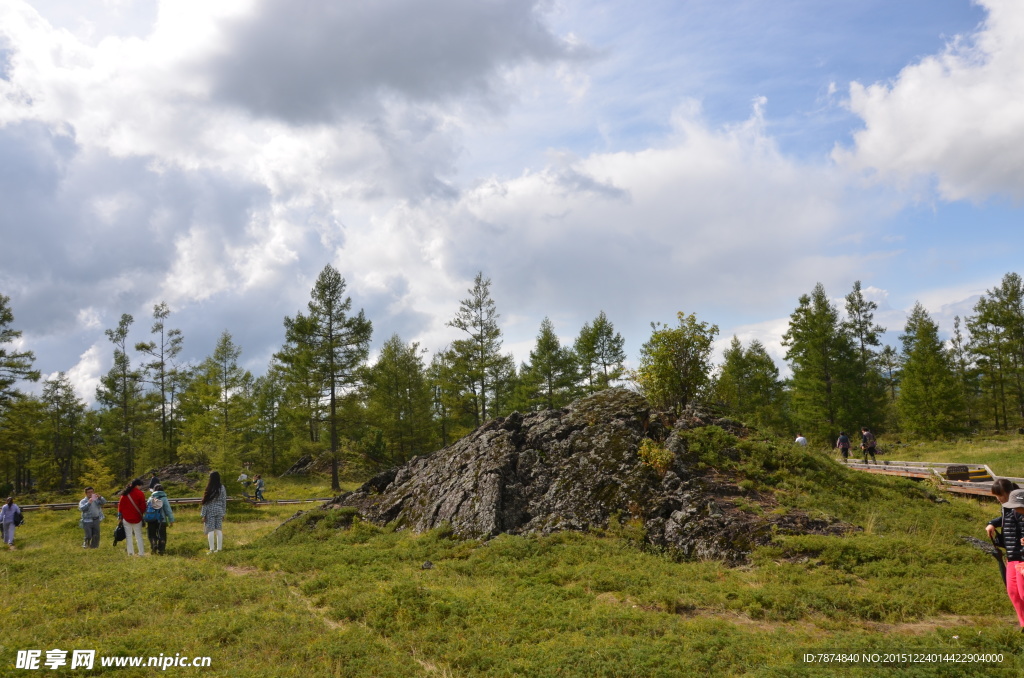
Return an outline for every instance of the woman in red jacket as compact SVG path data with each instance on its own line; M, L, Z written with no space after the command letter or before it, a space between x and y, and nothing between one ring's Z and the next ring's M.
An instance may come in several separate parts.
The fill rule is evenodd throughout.
M125 527L127 547L127 551L130 556L135 555L133 544L133 534L138 547L138 555L145 556L143 541L143 516L145 511L146 499L140 488L143 482L139 479L135 479L122 493L118 505L118 517L122 520Z

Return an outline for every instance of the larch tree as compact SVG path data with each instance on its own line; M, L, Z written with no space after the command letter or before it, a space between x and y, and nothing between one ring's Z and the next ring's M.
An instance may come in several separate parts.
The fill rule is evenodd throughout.
M332 490L341 491L339 476L341 422L339 400L357 386L362 366L368 358L372 326L362 310L351 315L352 299L345 295L346 283L338 271L328 263L320 273L312 289L302 337L289 337L289 341L293 341L307 351L312 366L321 379L322 397L326 402L326 422L330 438L330 454L332 473ZM300 323L285 318L286 327L297 327Z
M925 437L938 437L962 431L965 426L960 388L950 354L939 337L939 328L921 304L917 302L909 315L904 332L901 336L903 370L897 406L902 430Z
M584 324L574 344L574 349L579 365L580 377L585 380L585 391L592 392L607 388L613 383L621 379L624 373L625 354L623 337L615 331L613 326L602 309L593 322Z
M832 440L841 428L860 426L851 407L861 385L856 380L858 358L851 336L842 330L837 309L829 300L822 284L818 283L810 295L801 295L798 306L790 316L789 328L783 337L782 345L787 348L785 359L789 362L793 373L790 381L791 411L796 426L822 440Z
M530 353L530 362L522 366L521 377L529 393L530 404L551 409L561 407L569 403L575 395L575 385L578 380L576 357L572 350L562 346L549 319L545 317L542 321L534 349Z
M155 305L153 311L154 322L151 328L153 339L147 342L140 342L135 345L135 350L146 355L151 359L142 366L157 395L160 412L160 430L164 461L170 465L175 459L174 405L175 407L174 387L177 368L173 361L180 353L183 347L183 336L180 329L167 328L165 323L171 311L166 303L162 302Z
M14 318L10 305L10 297L0 294L0 412L15 396L15 384L20 380L38 381L40 377L39 371L32 368L35 357L32 351L15 350L11 345L22 336L22 331L11 328Z
M469 289L469 297L461 301L459 309L455 316L447 325L462 330L468 337L452 342L450 359L451 367L457 371L457 378L467 389L473 407L474 425L478 426L494 414L493 400L508 389L509 357L502 354L502 334L497 322L499 317L494 300L490 296L491 281L480 272L475 277L473 287ZM511 367L514 374L514 362Z

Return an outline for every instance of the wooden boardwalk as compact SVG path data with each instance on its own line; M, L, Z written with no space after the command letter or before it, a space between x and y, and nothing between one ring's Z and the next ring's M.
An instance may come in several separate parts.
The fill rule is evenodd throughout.
M850 461L846 466L866 472L883 475L890 475L915 479L933 478L943 490L955 493L991 497L991 487L994 480L1003 476L998 476L985 464L965 464L934 462L904 461L887 461L865 464L859 461ZM1004 477L1013 482L1024 487L1024 478Z

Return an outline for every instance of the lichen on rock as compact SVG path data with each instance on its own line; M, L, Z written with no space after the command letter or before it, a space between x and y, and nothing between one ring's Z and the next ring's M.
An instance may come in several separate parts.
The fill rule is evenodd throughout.
M351 506L357 509L361 518L378 524L396 523L398 527L422 532L446 524L457 537L488 538L501 533L517 534L606 528L612 520L642 521L648 545L670 550L681 557L741 562L754 546L770 542L774 532L802 532L800 513L757 515L737 509L730 497L744 494L733 479L698 469L688 463L682 430L719 423L735 431L739 424L692 409L677 418L651 411L649 404L637 393L619 388L605 390L577 401L563 409L511 415L491 421L449 447L379 474L355 491L341 495L323 507ZM637 453L644 438L660 438L675 458L663 475L644 462ZM820 519L808 531L842 532L847 526Z

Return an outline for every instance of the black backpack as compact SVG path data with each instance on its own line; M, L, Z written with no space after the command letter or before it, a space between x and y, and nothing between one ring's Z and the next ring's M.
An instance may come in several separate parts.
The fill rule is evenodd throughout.
M19 526L23 525L24 521L23 514L20 510L14 516L13 521L12 521L15 527L19 527Z

